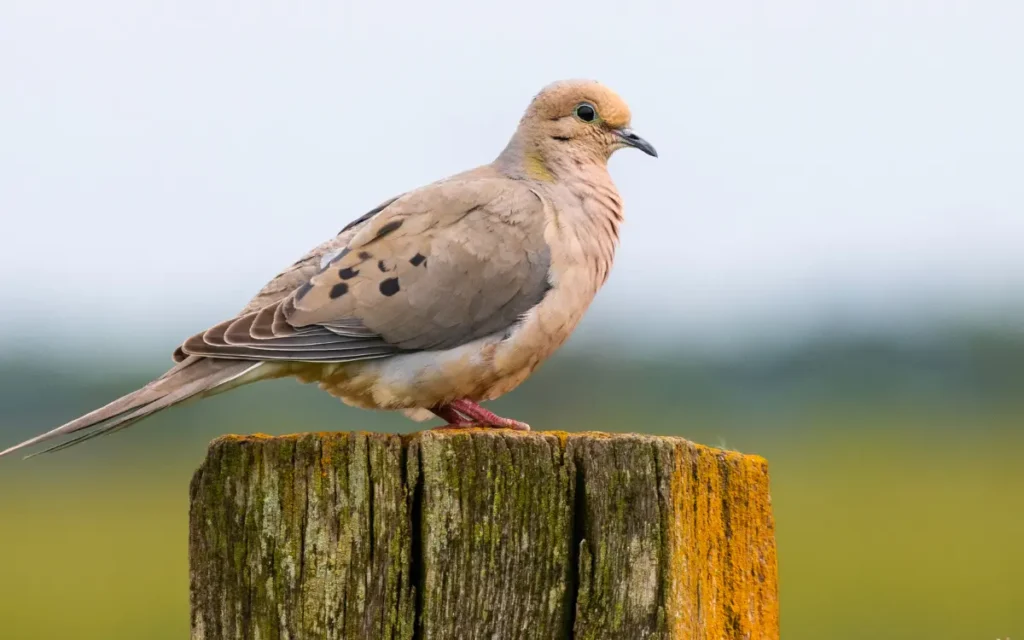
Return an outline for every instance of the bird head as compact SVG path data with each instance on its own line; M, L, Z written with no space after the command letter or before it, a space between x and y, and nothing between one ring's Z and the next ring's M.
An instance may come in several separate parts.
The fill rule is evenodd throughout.
M547 86L536 95L521 120L520 131L525 131L537 146L557 153L561 150L581 152L605 162L616 150L629 147L638 149L649 155L657 157L655 148L630 128L631 113L624 100L609 88L595 81L582 80L559 81Z

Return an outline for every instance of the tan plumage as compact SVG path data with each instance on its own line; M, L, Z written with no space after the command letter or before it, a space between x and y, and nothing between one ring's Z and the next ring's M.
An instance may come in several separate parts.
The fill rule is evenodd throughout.
M523 429L526 425L496 416L475 404L514 389L568 338L610 271L622 216L622 203L607 171L607 158L618 148L633 146L655 156L653 148L629 129L630 113L624 102L611 90L593 81L574 81L552 84L534 98L505 150L492 163L412 191L382 203L272 279L237 316L185 341L175 353L176 366L149 385L89 414L0 453L5 454L58 436L89 430L55 449L127 426L152 413L192 397L204 397L256 380L292 375L320 386L349 404L366 408L403 410L417 419L435 413L454 425L472 422Z

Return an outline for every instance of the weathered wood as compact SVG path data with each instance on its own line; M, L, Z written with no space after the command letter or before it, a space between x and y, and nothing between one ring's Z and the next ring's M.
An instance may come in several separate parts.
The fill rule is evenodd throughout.
M270 638L553 638L778 639L776 559L766 463L761 458L710 449L680 439L632 435L532 433L482 429L429 431L405 437L335 433L280 437L227 437L216 440L193 481L190 540L192 639Z
M574 639L693 638L773 638L778 636L777 582L774 531L768 488L767 463L761 458L707 448L676 438L582 434L569 438L568 453L575 460L580 496L575 515L582 520L579 565L580 581Z
M494 431L469 433L425 432L412 438L409 458L421 465L422 501L418 506L420 543L417 548L422 570L420 620L423 638L567 638L571 617L573 502L574 481L571 461L566 461L561 440L552 434L523 435L520 431Z
M404 479L404 449L398 436L334 433L280 437L227 437L216 440L192 481L190 524L192 639L281 638L411 638L414 619L413 597L409 577L411 540L408 493Z

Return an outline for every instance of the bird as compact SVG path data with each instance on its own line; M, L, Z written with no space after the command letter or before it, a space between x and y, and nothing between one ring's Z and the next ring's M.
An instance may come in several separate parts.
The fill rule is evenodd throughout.
M623 202L608 172L608 159L619 149L634 148L656 158L656 149L631 129L631 113L625 101L609 87L594 80L563 80L548 85L532 98L509 142L492 162L390 198L358 218L273 278L237 315L185 340L174 352L172 368L143 387L52 430L0 451L0 457L56 438L73 436L39 453L53 452L126 427L173 405L218 394L256 381L293 376L359 408L401 411L416 421L438 416L450 427L477 426L529 430L528 424L499 416L479 405L515 389L568 339L610 273L623 220Z

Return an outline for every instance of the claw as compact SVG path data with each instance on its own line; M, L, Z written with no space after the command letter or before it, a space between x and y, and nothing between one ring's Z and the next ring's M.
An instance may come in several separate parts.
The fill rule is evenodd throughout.
M532 430L528 424L520 421L501 417L473 402L466 399L461 399L448 404L432 408L431 411L449 423L438 428L467 428L474 427L497 428L505 428L520 431L527 431Z

